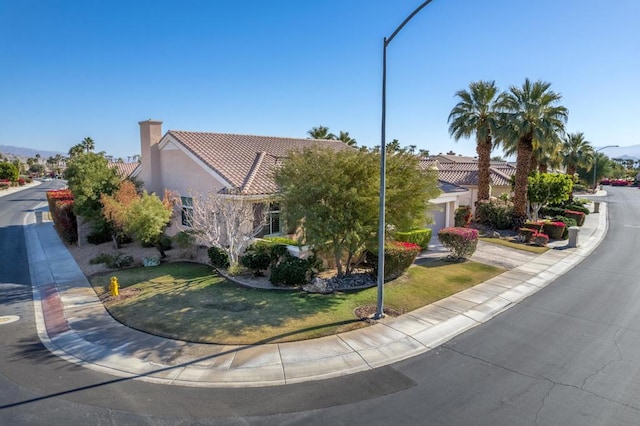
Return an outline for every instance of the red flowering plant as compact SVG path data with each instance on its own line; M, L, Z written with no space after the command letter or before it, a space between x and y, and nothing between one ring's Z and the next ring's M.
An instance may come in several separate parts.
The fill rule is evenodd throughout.
M479 235L477 229L457 227L442 228L438 233L438 238L443 246L452 252L449 257L453 260L460 261L469 258L476 250Z
M420 246L414 243L394 241L390 241L385 244L385 249L384 280L387 281L394 279L402 275L413 263L416 257L422 250ZM378 267L378 255L376 251L367 252L367 263L373 265L374 275L377 275Z
M562 222L549 222L545 222L542 231L547 235L549 239L558 240L562 240L566 225Z
M564 216L568 218L572 218L576 220L577 226L582 226L584 223L586 216L584 212L575 211L571 210L565 210L564 212Z
M73 243L77 242L77 224L76 217L73 211L74 202L73 195L70 190L47 191L47 197L49 208L54 224L54 226L61 238L68 243Z

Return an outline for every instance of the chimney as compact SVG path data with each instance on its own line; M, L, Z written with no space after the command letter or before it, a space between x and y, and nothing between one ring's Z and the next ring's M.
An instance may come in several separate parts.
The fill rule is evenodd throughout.
M140 177L144 184L144 188L150 193L154 192L160 195L161 189L160 162L158 144L162 136L162 121L155 121L150 119L148 120L139 122L140 130L141 156L141 170Z

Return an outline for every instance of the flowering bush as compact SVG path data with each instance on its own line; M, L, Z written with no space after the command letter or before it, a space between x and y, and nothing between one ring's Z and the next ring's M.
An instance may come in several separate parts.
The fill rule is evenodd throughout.
M470 206L459 206L455 211L454 221L455 223L455 227L468 227L471 221L472 215Z
M17 181L18 186L24 186L26 182L24 178L19 178Z
M549 238L549 236L543 233L537 232L535 233L534 233L531 239L531 242L535 245L539 246L544 247L548 244Z
M70 190L59 190L57 191L47 191L47 198L50 212L54 223L55 228L62 239L69 243L76 243L78 238L76 217L73 211L74 202L73 195Z
M538 232L541 232L543 228L544 224L544 222L540 221L535 222L531 221L528 221L523 224L523 228L527 228Z
M422 250L427 250L432 234L432 228L425 228L421 229L417 229L405 232L395 232L395 239L398 241L411 243L419 245Z
M443 246L452 252L451 256L453 259L460 260L470 257L476 250L478 239L478 232L476 229L456 227L442 228L438 233L438 238Z
M11 186L11 182L7 180L0 180L0 190L4 190L9 188Z
M580 211L566 210L565 211L563 215L568 218L575 219L577 226L581 226L584 224L585 218L586 217L584 213Z
M421 247L414 243L394 241L385 243L385 251L384 280L387 281L394 279L402 275L413 263L416 257L421 252ZM367 252L367 263L372 264L376 276L378 272L378 255L377 251Z
M566 227L564 223L559 221L553 222L545 222L543 226L543 233L547 234L548 238L556 240L561 240L565 231Z

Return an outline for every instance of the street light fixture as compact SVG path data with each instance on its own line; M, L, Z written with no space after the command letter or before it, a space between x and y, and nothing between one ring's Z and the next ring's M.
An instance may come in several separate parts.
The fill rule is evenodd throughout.
M615 147L619 147L619 145L609 145L595 150L594 159L594 165L593 169L594 169L593 175L593 179L594 193L595 193L597 187L596 182L597 159L597 155L596 155L598 152L607 148Z
M381 319L384 315L383 311L384 289L384 254L385 232L385 202L386 162L386 65L386 56L387 46L409 21L419 12L433 0L426 0L419 6L403 21L389 37L385 37L383 41L383 62L382 85L382 109L381 132L381 160L380 183L380 202L378 242L378 263L377 286L377 304L374 319Z

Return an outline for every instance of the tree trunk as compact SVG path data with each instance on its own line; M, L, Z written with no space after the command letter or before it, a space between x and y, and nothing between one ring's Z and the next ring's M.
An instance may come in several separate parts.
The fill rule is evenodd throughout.
M548 171L548 166L545 162L545 164L539 164L539 168L538 169L540 173L547 173Z
M532 154L530 157L529 162L529 166L528 173L532 173L538 170L538 161L536 157Z
M528 176L532 153L533 150L531 137L523 138L518 141L517 152L514 198L513 222L515 227L520 227L527 217L526 207L528 180Z
M490 194L490 157L492 145L491 137L489 136L483 141L477 141L476 151L478 155L478 192L477 201L485 200L489 200Z

